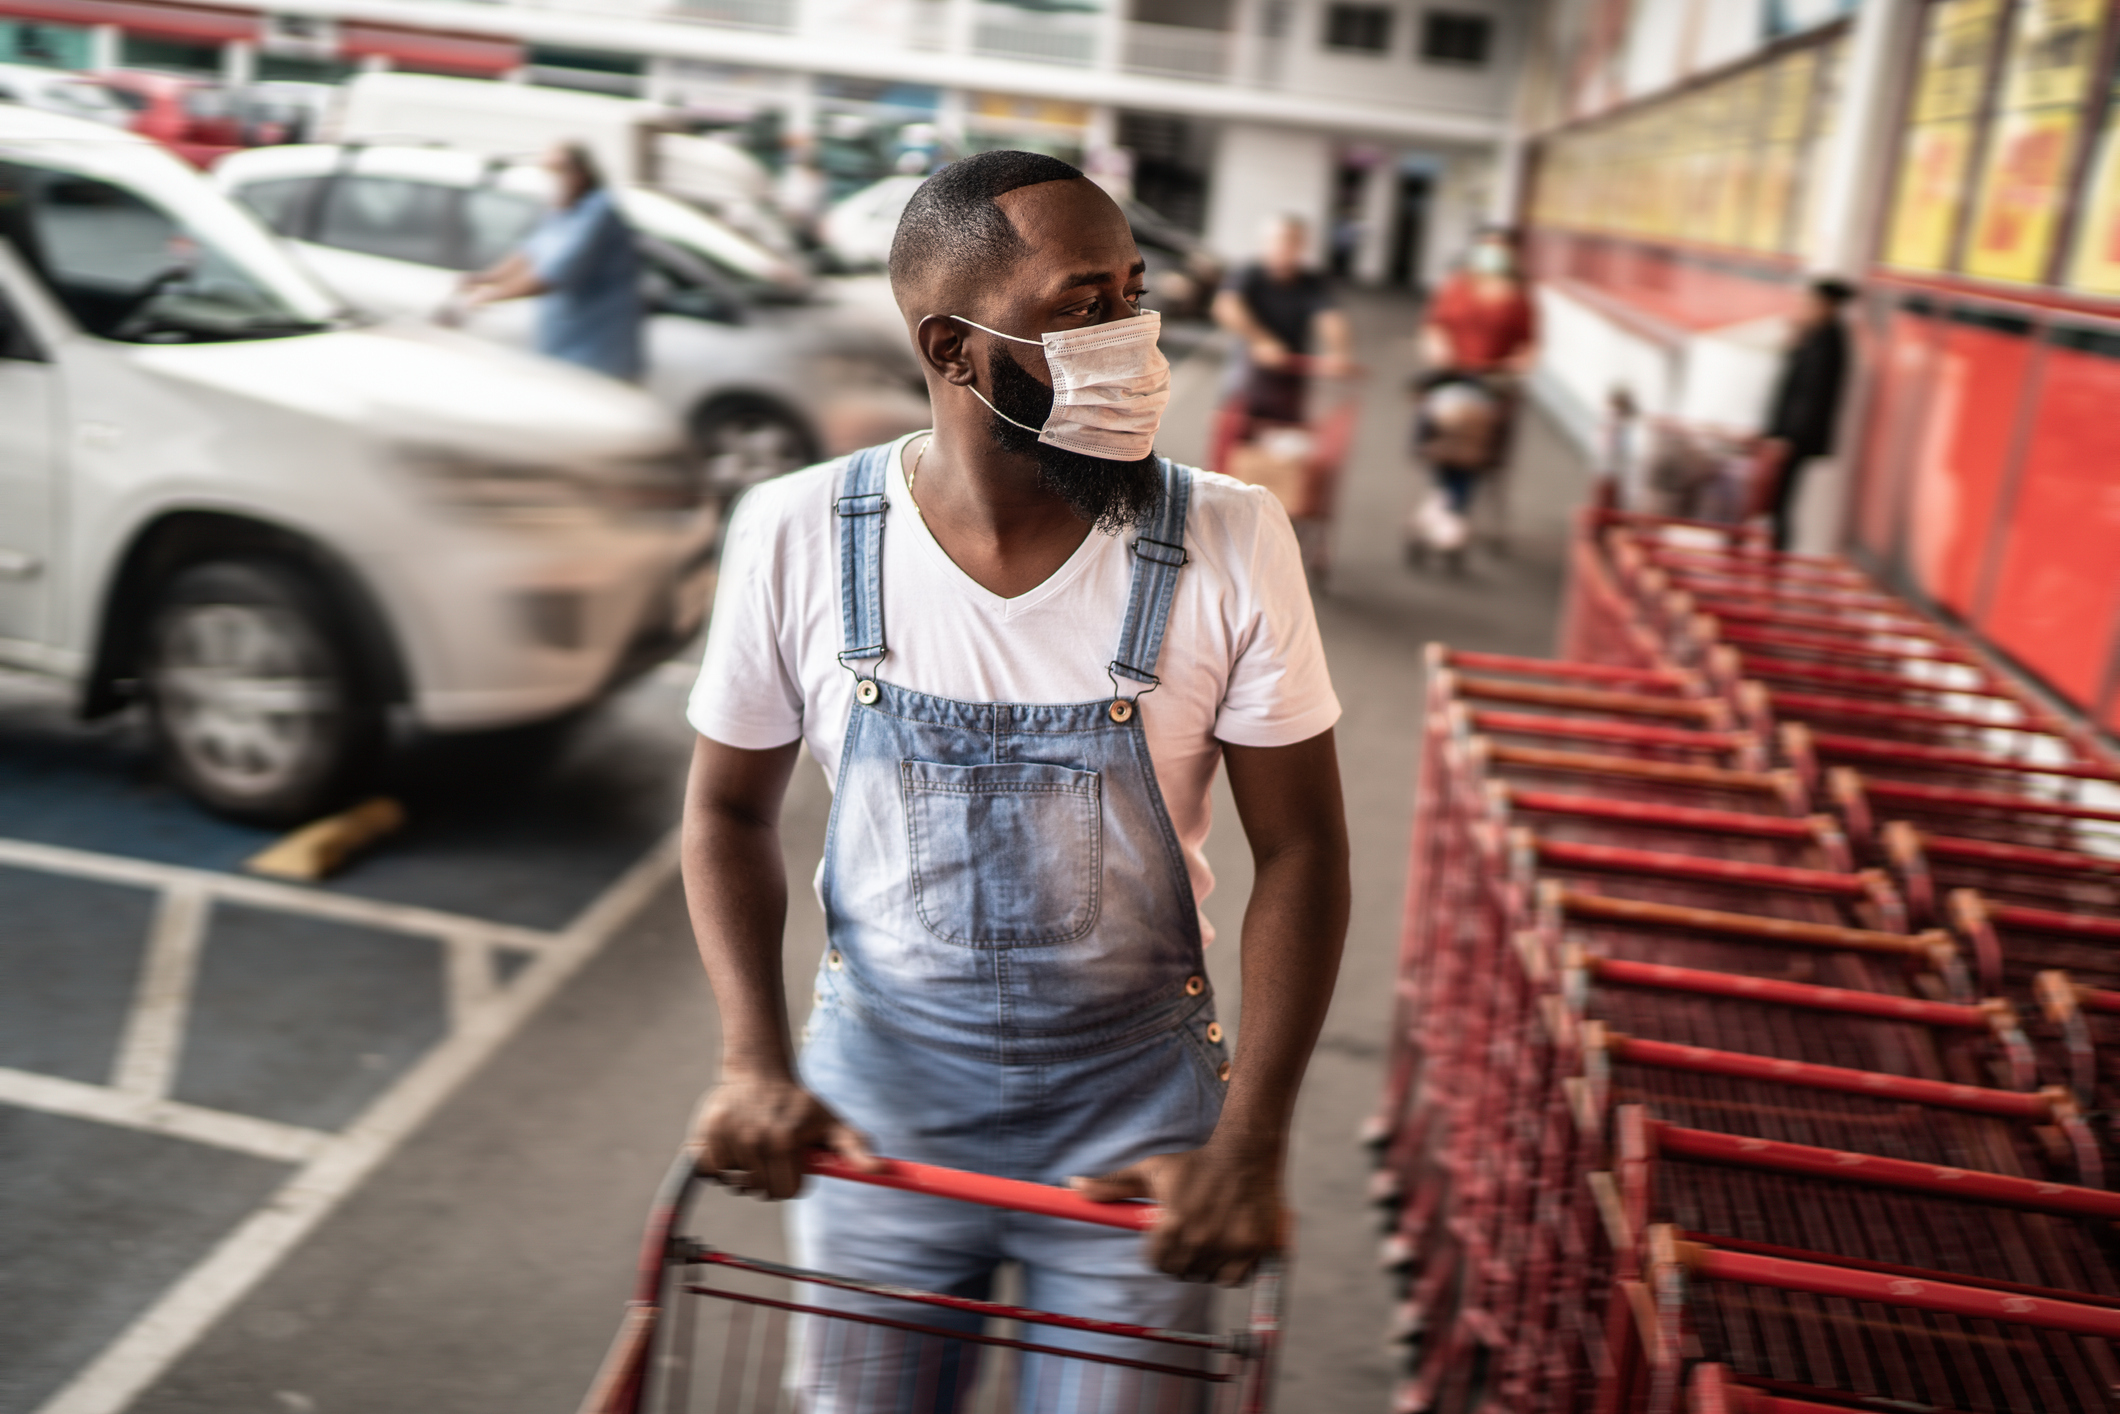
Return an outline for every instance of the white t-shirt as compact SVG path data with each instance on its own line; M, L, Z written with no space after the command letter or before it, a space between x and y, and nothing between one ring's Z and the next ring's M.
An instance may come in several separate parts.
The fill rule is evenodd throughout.
M1157 671L1162 684L1139 699L1151 759L1199 901L1214 885L1203 851L1211 820L1210 792L1222 742L1261 747L1292 745L1327 730L1339 715L1292 526L1273 494L1219 475L1195 473L1185 535L1190 561L1180 573ZM834 460L766 482L745 495L728 529L703 667L691 696L687 718L701 735L741 749L767 749L801 737L831 783L836 780L856 679L835 657L843 646L837 515L844 463ZM903 457L910 436L896 443L887 480L881 575L887 656L875 675L908 690L961 701L1057 704L1104 700L1114 694L1105 666L1114 658L1133 575L1127 536L1094 532L1047 581L1012 599L994 595L964 573L934 540L905 488Z

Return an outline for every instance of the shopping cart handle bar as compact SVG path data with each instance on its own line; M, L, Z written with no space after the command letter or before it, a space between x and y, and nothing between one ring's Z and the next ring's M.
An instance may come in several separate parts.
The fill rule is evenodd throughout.
M813 1175L908 1191L1015 1211L1143 1232L1157 1225L1161 1209L1150 1202L1097 1202L1065 1188L906 1161L882 1159L876 1172L866 1170L835 1153L816 1151L805 1158L805 1170Z

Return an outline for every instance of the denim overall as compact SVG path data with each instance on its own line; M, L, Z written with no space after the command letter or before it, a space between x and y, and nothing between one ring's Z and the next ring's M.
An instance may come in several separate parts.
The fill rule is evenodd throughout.
M805 1084L888 1155L1054 1185L1205 1143L1220 1113L1228 1065L1206 978L1192 883L1152 770L1137 696L1059 705L960 702L905 690L874 675L887 658L881 603L881 552L889 446L852 456L838 503L845 650L839 656L859 679L839 769L821 884L829 938L800 1064ZM803 1266L982 1298L1001 1262L1021 1264L1024 1305L1163 1328L1204 1328L1212 1289L1173 1281L1147 1267L1139 1234L824 1180L793 1207L792 1232ZM809 1329L796 1378L805 1412L954 1411L974 1378L975 1348L834 1321ZM1164 459L1161 492L1132 545L1132 589L1109 674L1150 688L1179 572L1191 472ZM1198 1408L1197 1385L1033 1354L1021 1367L1020 1411L1176 1410ZM1170 1363L1172 1350L1033 1326L1023 1339ZM828 1291L807 1298L905 1320L907 1311ZM915 1319L957 1330L979 1325L932 1307Z

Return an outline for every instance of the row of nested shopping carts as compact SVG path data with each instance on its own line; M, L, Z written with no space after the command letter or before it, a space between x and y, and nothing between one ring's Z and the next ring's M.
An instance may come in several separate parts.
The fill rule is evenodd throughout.
M2120 1409L2120 1163L2110 1118L2120 1074L2120 769L2100 744L1948 629L1920 615L1843 560L1774 553L1757 532L1594 509L1578 524L1561 662L1432 649L1391 1072L1372 1131L1406 1366L1399 1410L1847 1414L1847 1410L2102 1412Z

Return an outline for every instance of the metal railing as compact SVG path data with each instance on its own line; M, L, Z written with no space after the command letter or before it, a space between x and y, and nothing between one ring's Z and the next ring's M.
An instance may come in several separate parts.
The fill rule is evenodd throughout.
M1121 66L1130 72L1154 75L1220 81L1231 73L1234 36L1225 31L1132 21L1124 27Z
M1087 67L1095 62L1097 36L1092 28L1031 23L1017 20L982 20L973 29L973 51L979 55Z
M762 30L789 31L795 28L797 17L796 0L671 0L665 13L672 18Z

